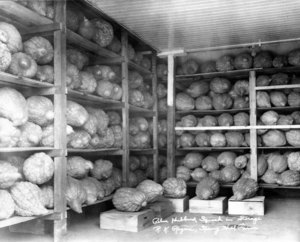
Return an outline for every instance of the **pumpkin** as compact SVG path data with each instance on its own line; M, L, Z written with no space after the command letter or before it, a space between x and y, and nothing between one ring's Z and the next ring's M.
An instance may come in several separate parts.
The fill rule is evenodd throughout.
M198 168L194 169L191 173L191 176L194 181L198 181L198 182L202 180L204 178L208 176L208 174L204 169L200 168Z
M22 177L21 173L17 170L19 169L17 168L6 161L2 161L1 163L0 161L0 189L6 189L14 185L17 181L21 179Z
M41 201L44 206L49 209L53 209L54 207L54 190L53 186L49 185L44 185L40 187L41 193Z
M82 70L84 66L87 66L89 62L89 59L86 53L83 52L76 49L70 48L68 50L67 48L66 58L67 56L67 61L74 65L80 70Z
M234 69L234 61L232 57L228 55L223 55L225 56L221 56L216 62L216 67L217 71L222 72L230 71Z
M214 92L214 93L221 94L228 92L231 88L231 83L228 79L219 77L216 77L212 79L210 83L210 90Z
M272 63L273 59L271 53L267 51L260 51L254 58L254 62L253 64L254 68L268 68L272 67Z
M220 190L220 186L217 180L211 177L205 177L197 184L196 189L196 196L200 199L204 200L208 200L216 198L218 195Z
M43 184L48 181L53 177L54 173L54 163L51 157L48 155L42 152L38 153L36 153L27 158L24 162L23 167L23 173L25 178L29 181L36 184Z
M91 175L96 178L96 179L101 180L109 178L112 174L112 169L113 165L110 161L101 159L99 159L94 162L94 166L92 170L91 171Z
M251 155L247 154L245 155L241 155L235 158L234 163L235 167L239 169L242 169L246 167L248 162L248 160L250 156Z
M87 176L89 172L93 169L94 166L92 162L83 158L79 156L72 156L67 158L67 174L72 177L77 178L82 178Z
M285 134L287 142L291 145L295 147L296 147L300 146L300 130L290 130L285 133Z
M36 62L38 64L42 65L50 63L53 59L54 55L54 52L53 47L49 41L43 37L39 36L34 36L23 43L24 51L24 52L32 57Z
M19 138L18 145L18 147L34 147L39 145L40 141L42 138L42 130L40 126L30 122L27 122L27 123L21 126L20 127L21 134Z
M41 126L45 126L50 124L53 122L54 116L54 109L52 101L48 98L43 96L32 96L28 98L27 98L28 118L28 120L36 124Z
M106 47L107 46L112 42L114 34L113 32L113 28L111 24L100 18L95 19L91 20L91 22L95 27L95 32L92 38L96 43L102 47Z
M240 69L250 69L252 67L253 61L252 56L250 54L246 53L242 53L238 55L234 58L234 65L235 69L239 70Z
M96 179L97 178L91 177L86 177L85 180L89 180L91 182L96 186L97 190L97 199L100 200L104 198L105 196L105 188L104 184Z
M257 107L263 108L267 108L271 107L270 97L268 93L264 91L258 91L256 95L256 99Z
M5 71L9 68L12 58L11 54L6 44L2 43L0 38L0 72L1 71ZM1 35L4 33L0 31L0 37L1 39Z
M4 22L0 22L0 31L3 31L6 35L6 39L5 43L12 54L22 51L23 47L22 40L22 38L18 30L11 24Z
M248 178L241 178L234 184L232 188L234 196L230 199L237 200L242 200L254 197L259 188L257 183L254 179Z
M184 166L190 169L194 169L198 167L200 167L203 157L204 156L200 153L196 152L191 152L189 153L183 158L182 163Z
M67 136L68 140L67 147L77 149L83 149L88 147L91 140L91 137L88 132L87 132L83 130L77 130Z
M241 132L233 131L229 131L225 133L226 141L228 147L239 147L243 145L244 141L244 137L242 133Z
M218 170L219 168L219 163L217 161L216 157L212 156L208 155L210 156L206 156L202 161L201 165L204 170L208 172L215 171L213 170Z
M286 170L288 166L287 161L287 157L277 152L274 152L269 154L267 160L269 170L270 169L277 173L281 173Z
M86 18L84 16L84 20L79 24L78 33L85 38L89 40L91 40L92 39L94 35L96 30L94 25Z
M222 147L226 146L226 138L224 134L220 133L213 133L210 137L210 143L212 147Z
M178 93L176 96L175 105L177 110L190 110L194 109L195 106L194 99L187 94L183 93Z
M144 208L147 204L147 199L146 195L142 192L134 188L129 188L125 187L123 188L119 188L114 194L112 200L114 206L117 210L129 212L134 212L139 211L143 206Z
M66 119L68 124L75 127L79 127L83 126L88 119L89 115L86 109L81 105L75 102L68 100L67 100Z
M235 182L240 177L241 173L234 165L229 165L225 167L221 170L221 181L225 183Z
M1 196L0 203L0 220L7 219L11 217L14 213L15 209L15 204L13 199L9 192L5 190L0 190L0 198Z
M207 96L202 96L198 97L195 101L195 108L198 110L210 110L214 107L212 105L212 101L211 97Z
M262 135L262 139L265 146L270 147L275 147L284 146L286 143L286 138L283 132L278 130L269 130L268 132ZM290 132L289 130L288 132Z
M36 79L42 82L53 83L54 83L54 70L53 66L49 65L45 65L41 66L38 65L37 68Z
M287 159L288 167L290 170L297 171L299 172L300 170L300 153L299 151L297 152L290 152L292 153L288 154Z
M86 197L86 204L89 205L95 203L97 200L98 194L98 190L96 184L92 181L89 179L85 178L81 180L80 181L82 186L85 191L87 196Z
M190 180L191 176L191 170L188 168L184 166L178 166L176 170L176 178L179 178L185 180L183 181L187 181Z
M204 132L199 132L195 137L195 141L198 146L201 147L209 147L210 145L210 135Z
M300 185L300 173L297 171L291 170L287 170L279 175L276 182L277 182L277 184L285 186L296 186Z
M83 187L82 183L78 180L69 176L67 176L67 184L65 192L66 202L67 200L67 205L73 210L78 213L82 213L82 204L86 202L87 194L84 188Z
M163 196L163 187L159 184L151 180L147 180L149 179L143 181L135 188L138 190L142 192L146 195L147 199L147 203L152 203L158 200L158 199L162 194Z
M8 69L8 72L14 75L20 76L21 77L25 77L32 78L36 75L37 71L37 64L34 59L30 56L24 53L20 52L13 54L12 57L11 63Z
M186 184L184 180L179 178L169 178L165 180L162 185L164 189L164 195L165 197L176 198L181 198L185 196L186 194Z
M96 80L92 74L88 72L84 71L80 71L79 74L79 80L81 84L78 88L79 91L86 93L94 93L97 87L97 83Z
M0 118L0 147L16 147L18 143L21 133L19 129L15 127L11 121L7 119L3 118Z

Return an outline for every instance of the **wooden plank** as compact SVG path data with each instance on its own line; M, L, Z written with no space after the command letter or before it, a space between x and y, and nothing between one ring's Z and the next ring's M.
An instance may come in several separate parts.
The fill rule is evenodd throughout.
M223 113L228 113L232 114L241 112L245 112L248 113L250 109L248 108L245 108L241 109L236 109L218 110L196 110L180 111L176 111L176 114L179 115L186 115L190 114L197 115L219 115Z
M257 107L257 111L259 112L270 111L270 110L282 113L291 113L291 112L300 110L300 106L285 106L283 107L275 107L261 108Z
M228 214L231 215L246 215L251 216L255 215L259 216L263 216L265 212L265 197L263 196L258 196L248 199L247 199L240 201L232 200L232 198L229 199L228 204Z
M255 128L257 119L256 114L256 90L255 92L256 80L255 71L251 71L250 73L249 80L249 96L250 116L250 145L251 149L250 158L250 174L252 179L256 180L258 179L257 170L257 129Z
M205 152L218 151L233 150L237 151L239 150L243 151L246 150L250 150L250 147L187 147L185 148L177 148L178 151L200 151L204 152L207 151Z
M175 127L175 130L178 131L182 130L183 131L200 131L217 130L248 130L252 127L248 126L216 126L214 127Z
M171 205L174 211L175 212L182 213L186 211L187 209L188 211L189 205L189 198L190 197L186 196L183 198L164 198L169 201L172 205Z
M267 86L259 86L255 88L256 91L267 90L285 89L289 89L300 88L300 84L286 84L288 85L283 85Z
M114 148L98 149L80 149L68 148L67 150L68 154L80 153L83 154L90 154L97 155L95 154L104 155L123 155L123 150L118 148Z
M158 106L157 87L157 74L156 67L157 63L156 54L154 51L151 56L152 74L152 93L154 102L153 109L154 115L152 121L153 119L153 136L152 140L154 152L153 157L154 176L154 180L155 182L159 182L159 173L158 154L159 156L158 147Z
M136 212L122 212L115 209L101 213L100 216L100 229L106 229L117 230L133 232L138 232L152 225L152 221L154 217L154 212L150 209L146 209Z
M227 198L225 197L219 197L209 200L204 200L197 198L199 197L195 197L189 200L189 213L211 214L224 214L227 208Z
M129 104L129 111L132 113L149 114L147 115L151 116L155 115L155 112L152 110L139 107L135 106L131 104Z
M129 107L130 109L129 102L129 91L128 70L128 34L126 31L122 31L121 39L122 51L122 57L124 58L124 62L122 62L122 83L123 95L122 100L124 104L124 108L122 110L122 114L123 142L123 147L122 168L122 186L127 186L129 179L129 157L130 153L129 144Z
M151 209L154 213L154 218L160 218L164 219L172 215L174 212L172 205L172 203L166 199L159 199L159 200L153 203L148 204L147 207L147 208Z
M174 177L175 175L175 150L176 152L175 145L175 129L174 131L175 123L175 82L174 78L175 74L175 63L174 56L169 54L168 59L168 83L167 88L168 92L167 101L168 108L167 113L168 128L167 133L167 161L168 177Z
M152 74L151 71L131 61L129 61L129 66L130 68L135 70L139 72L141 74L151 75Z
M258 129L300 129L300 125L258 125L254 127L253 128L257 130Z
M156 151L155 149L130 149L130 153L140 154L141 155L145 154L149 155L153 155L157 152Z
M293 150L297 149L296 150L300 149L300 146L296 147L298 146L281 146L279 147L257 147L257 149L262 150L290 150L295 149Z
M53 35L53 32L62 29L62 24L60 23L48 23L50 24L46 24L38 26L30 27L25 30L26 31L21 31L22 37L30 35L43 35L49 34Z

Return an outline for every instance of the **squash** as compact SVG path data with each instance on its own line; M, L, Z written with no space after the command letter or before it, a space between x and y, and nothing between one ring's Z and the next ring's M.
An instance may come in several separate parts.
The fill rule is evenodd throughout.
M127 53L129 61L130 60L134 60L135 57L135 53L136 54L134 49L132 45L130 44L128 44Z
M99 159L94 162L94 166L92 170L91 171L91 175L97 179L100 180L106 179L110 177L111 177L112 173L113 164L109 161L107 160Z
M276 183L279 178L279 174L278 174L272 170L270 169L269 169L261 176L261 180L264 182L268 184L276 184Z
M268 165L267 158L264 154L262 154L258 156L257 167L257 173L258 177L259 177L265 174L266 170L268 169ZM250 170L250 163L248 163L249 169L247 170Z
M299 186L300 184L300 173L297 171L292 170L288 170L280 174L276 182L277 184L285 186Z
M287 158L288 168L291 170L300 172L300 153L299 151L297 152L292 152L289 154L288 154Z
M115 142L114 133L112 129L111 128L107 128L101 135L94 135L92 138L91 143L94 143L93 147L96 148L109 148L113 147L113 146Z
M5 190L0 190L0 220L7 219L11 217L14 213L15 209L15 204L13 199L9 192Z
M234 126L248 126L250 121L249 122L250 118L249 115L247 113L243 112L240 112L238 113L233 116L234 122Z
M273 66L273 67L277 68L281 68L285 66L287 66L288 63L287 56L279 55L281 56L276 56L273 60L272 62Z
M68 100L67 101L67 105L66 116L67 124L68 124L75 127L79 127L83 126L88 119L89 115L86 109L81 105L75 102Z
M184 148L189 147L193 147L195 143L195 139L193 135L189 133L183 133L179 138L179 142L180 146Z
M134 156L130 156L129 159L129 169L132 171L134 171L138 169L140 165L140 161L138 157Z
M82 70L84 66L87 66L89 62L89 59L86 53L83 52L76 49L70 48L67 50L66 57L67 55L67 61L74 65L80 70Z
M226 93L221 93L223 94L214 94L212 97L212 104L214 109L217 110L226 110L231 108L233 104L233 100L230 96L230 95Z
M219 116L217 117L219 118L217 118L219 126L232 126L234 123L232 115L228 113L223 113Z
M289 76L287 74L283 73L277 73L273 75L272 74L271 79L272 79L270 85L286 85L289 81Z
M197 145L197 146L202 147L209 147L210 145L210 135L204 132L198 132L198 133L195 137L195 141Z
M78 33L85 38L89 40L91 40L93 37L95 33L96 29L94 25L86 18L84 16L84 19L79 25Z
M191 173L191 177L193 181L198 181L198 182L202 180L204 178L208 176L208 174L204 169L200 168L198 168L194 169Z
M49 125L44 127L43 128L42 132L43 130L42 138L40 142L40 145L44 147L53 147L54 145L54 125L52 124ZM67 124L66 131L67 137L71 137L70 136L74 131L72 127L68 125Z
M83 126L83 129L89 133L91 135L95 135L97 132L98 124L98 120L97 116L92 113L89 113L89 115L88 119Z
M94 78L98 81L104 80L109 81L115 81L117 76L116 72L113 70L111 66L103 65L96 65L92 66L89 66L85 68L85 72L86 71L94 75Z
M218 161L219 165L224 166L229 166L234 165L235 160L237 156L234 152L229 151L225 151L221 153L220 153L217 158L217 163Z
M123 144L123 131L121 125L114 125L110 127L113 132L114 138L114 142L113 147L116 148L122 148Z
M101 109L98 108L98 109L88 107L87 109L88 113L93 113L97 118L98 119L97 132L100 135L106 135L106 133L108 126L109 122L109 118L107 114Z
M168 175L168 170L166 166L164 166L160 168L159 175L159 182L162 183L167 179Z
M143 57L140 64L141 66L148 70L151 70L152 63L151 62L150 58L149 58L145 56L143 56Z
M109 125L117 125L121 124L121 119L122 121L120 114L118 112L112 111L108 111L107 114L109 118Z
M117 188L121 187L122 185L122 171L120 169L113 167L112 174L111 178L114 180L115 186ZM137 176L137 172L142 170L136 170L136 174ZM146 175L145 178L146 180Z
M18 143L21 133L19 129L15 127L11 121L5 118L1 118L0 116L0 147L16 147ZM1 113L1 109L0 111Z
M182 64L182 68L183 74L187 75L192 74L193 74L197 73L199 66L197 62L195 60L191 59L189 60L188 60Z
M185 182L183 179L177 178L169 178L165 180L162 185L164 189L164 195L165 197L176 198L181 198L185 196L187 191L187 187Z
M112 41L111 42L107 47L107 49L108 49L116 53L120 53L121 52L121 48L122 48L120 40L118 39L114 36Z
M49 185L44 185L40 187L41 193L41 201L44 206L49 209L53 209L54 207L54 190L53 186Z
M139 131L137 135L131 136L130 137L130 142L129 146L134 149L134 148L141 149L150 148L151 146L151 137L149 132L145 132Z
M130 212L134 212L139 211L143 206L144 208L147 204L147 198L145 194L137 189L124 187L125 188L119 188L114 194L112 200L114 206L117 210L121 211Z
M268 132L262 135L262 140L264 145L268 147L275 147L284 146L286 143L286 138L283 132L278 130L269 130ZM289 131L287 132L292 132L290 131Z
M242 200L250 198L255 196L255 195L258 190L258 185L256 181L250 178L241 178L234 184L232 188L234 196L230 199L235 200Z
M90 160L87 160L79 156L72 156L67 158L67 174L72 177L77 178L83 178L87 176L89 172L93 169L94 165L93 164Z
M22 38L19 31L11 24L4 22L0 22L0 31L3 31L6 35L6 39L5 43L12 54L22 51L23 47L22 40Z
M222 181L221 174L221 170L214 170L210 172L209 175L211 177L215 179L220 182Z
M109 100L112 96L113 94L114 84L107 80L101 80L97 82L96 94L104 98L109 98Z
M192 97L195 98L201 97L199 96L204 95L209 92L209 85L207 81L196 81L198 82L194 82L186 89L186 93Z
M234 69L234 61L232 57L228 55L223 55L225 56L221 56L216 62L216 67L217 71L222 72L230 71Z
M45 82L53 84L54 82L54 70L53 66L49 65L45 65L39 66L38 64L37 68L36 79L42 82Z
M52 123L54 119L54 107L52 102L49 98L42 96L32 96L28 98L27 97L28 116L28 120L40 126L46 126Z
M14 75L16 75L20 77L25 77L32 78L36 75L37 71L37 64L34 59L30 56L26 54L21 52L18 52L14 54L13 53L11 63L8 69L8 72Z
M163 195L163 187L159 184L151 180L147 180L149 179L143 181L135 188L138 190L142 192L146 195L147 199L147 203L152 203L158 200L159 197Z
M286 94L280 91L271 91L270 94L270 100L273 106L274 105L276 107L282 107L286 106L288 99L287 101L287 97Z
M243 145L244 141L244 136L241 132L233 131L229 131L225 133L226 141L228 147L239 147Z
M26 6L30 9L39 14L43 16L46 16L46 1L48 0L42 0L30 1L31 0L27 1L27 5Z
M228 79L219 77L216 77L212 79L210 83L210 90L217 94L223 94L229 92L229 91L231 88L231 83Z
M12 56L6 44L2 43L0 38L0 71L6 71L9 67L11 63L12 59ZM0 36L1 34L1 29L0 31Z
M77 130L67 136L68 140L67 147L77 149L83 149L88 147L90 142L92 138L89 134L89 133L83 130Z
M69 62L67 62L66 71L66 85L71 89L75 89L79 88L81 84L80 82L79 75L79 71L77 67Z
M277 173L281 173L287 169L288 167L287 160L286 156L279 154L281 153L275 152L269 154L267 160L269 170L270 169Z
M34 36L23 43L24 51L25 53L29 55L35 60L37 64L41 65L48 64L53 60L54 56L54 52L53 47L49 41L43 37L39 36Z
M203 157L204 156L200 153L196 152L191 152L189 153L183 158L182 163L184 166L190 169L194 169L198 167L200 167Z
M95 19L91 20L91 22L94 26L95 28L95 32L92 38L96 43L102 47L106 47L112 42L114 34L113 28L111 24L100 18Z
M218 195L220 190L220 186L217 180L211 177L205 177L197 184L196 189L196 196L200 199L204 200L208 200L216 198Z
M212 102L212 101L211 97L207 96L202 96L198 97L195 101L195 108L198 110L209 110L213 109Z
M123 91L121 86L115 83L113 83L113 86L111 98L114 100L120 101L121 100L123 95ZM147 108L149 107L144 107ZM151 106L152 108L152 105Z
M296 107L300 106L300 93L298 92L294 92L294 91L290 93L289 92L288 98L288 102L289 106Z
M222 147L226 146L226 138L224 134L220 133L213 133L210 137L210 143L212 147Z
M177 110L185 111L194 109L195 105L195 103L194 99L187 94L183 93L178 93L176 96L175 105Z
M86 177L85 180L89 180L91 182L96 186L97 190L97 199L100 200L104 198L105 196L105 188L104 184L96 179L97 178L91 177Z
M49 212L44 206L41 201L41 192L40 188L36 185L29 182L17 182L10 190L11 195L15 203L15 211L17 215L24 216L40 216L48 214Z
M23 173L25 178L29 181L36 184L43 184L48 181L53 177L54 173L54 162L50 156L42 152L38 153L36 153L27 158L24 162L23 167Z
M79 74L79 80L81 84L78 88L79 91L90 94L90 93L94 93L97 87L97 83L96 80L92 74L88 72L84 71L80 71Z
M179 178L185 180L183 181L187 181L190 180L191 176L191 170L188 168L184 166L178 166L176 170L176 178Z
M290 130L285 133L286 139L289 144L295 147L296 147L300 146L300 130L296 129L298 130Z
M83 21L84 17L84 16L80 10L73 6L68 4L66 11L67 18L66 16L66 22L67 28L75 32L77 32L78 28L79 28L79 24Z
M247 166L248 160L250 157L250 155L248 154L244 155L241 155L235 158L234 164L236 168L241 169L245 168Z
M260 120L261 120L263 124L268 125L276 125L277 122L279 118L279 116L277 112L271 110L266 112L265 112L260 116Z
M256 95L256 99L257 107L263 108L267 108L271 107L270 97L268 93L264 91L258 91Z
M250 69L252 67L253 61L252 56L250 54L246 53L242 53L238 55L234 58L234 65L235 69L239 70L240 69Z
M217 161L216 157L212 156L208 155L210 156L206 156L202 161L201 165L204 170L208 172L215 171L213 170L218 170L219 168L219 163Z
M272 63L273 59L271 53L267 51L261 51L254 57L254 61L253 66L255 68L268 68L272 67Z
M67 184L65 192L65 196L67 201L67 205L73 210L78 213L82 213L82 204L86 202L87 194L80 181L76 179L69 176L67 176Z
M21 180L22 176L20 172L18 170L18 168L17 168L6 161L2 161L1 163L0 161L0 189L5 189L9 188L14 185L17 181Z
M42 138L42 128L38 125L35 124L31 122L27 122L27 123L21 126L20 127L21 134L19 138L18 145L18 147L34 147L39 146L39 144Z
M234 165L229 165L225 167L221 170L221 181L225 183L235 182L240 177L241 173Z
M97 200L98 194L98 190L96 184L92 181L89 179L85 178L81 180L80 181L82 186L85 191L87 196L86 197L86 204L89 205L95 203Z

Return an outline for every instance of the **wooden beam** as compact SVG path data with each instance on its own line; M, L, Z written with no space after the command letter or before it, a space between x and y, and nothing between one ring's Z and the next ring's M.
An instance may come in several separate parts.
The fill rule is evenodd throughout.
M182 130L185 131L200 131L217 130L249 130L250 128L250 126L216 126L214 127L175 127L175 130L178 131Z
M161 58L163 58L171 56L185 56L186 54L186 53L184 49L175 49L173 50L169 50L161 51L160 54L159 52L157 56Z
M167 163L168 177L174 177L175 175L175 129L174 131L175 123L175 62L174 55L170 54L169 56L168 54L168 84L167 88L168 92L167 101L168 108L167 113L168 128L167 135Z

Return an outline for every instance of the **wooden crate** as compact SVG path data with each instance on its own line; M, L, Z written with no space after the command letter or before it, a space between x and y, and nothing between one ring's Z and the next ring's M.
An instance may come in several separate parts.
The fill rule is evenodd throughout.
M152 221L154 217L154 212L150 209L146 209L141 211L135 212L122 212L115 209L101 213L100 216L100 229L108 229L125 231L134 232L138 232L152 225Z
M195 213L214 214L224 214L227 208L227 198L225 197L218 197L214 199L210 200L202 200L196 197L195 197L189 200L189 212L191 213Z
M258 196L240 201L232 200L230 197L228 204L228 214L233 215L260 215L260 216L264 215L265 209L265 197L263 196Z
M190 197L186 196L183 198L166 198L167 200L171 202L172 207L175 213L176 212L180 212L180 213L184 212L188 209L189 205L189 198Z
M147 207L153 211L154 213L154 217L157 218L166 218L170 216L174 213L174 209L171 202L169 200L162 198L158 200L158 201L148 205Z

